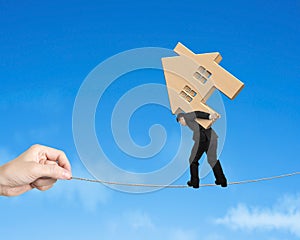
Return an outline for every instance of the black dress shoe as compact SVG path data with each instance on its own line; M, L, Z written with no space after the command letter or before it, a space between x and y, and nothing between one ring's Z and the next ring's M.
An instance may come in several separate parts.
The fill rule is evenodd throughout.
M215 184L217 185L221 185L223 187L227 187L227 180L225 179L221 181L217 181L216 179Z
M187 182L187 185L190 186L188 187L199 188L199 180L197 181L198 180L192 181L191 180Z
M221 164L219 160L218 160L214 166L213 168L213 172L216 180L215 183L217 185L221 185L223 187L227 187L227 180L223 172Z

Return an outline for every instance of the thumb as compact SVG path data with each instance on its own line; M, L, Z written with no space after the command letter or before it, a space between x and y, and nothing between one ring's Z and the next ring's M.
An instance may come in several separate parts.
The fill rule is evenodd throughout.
M55 179L71 179L72 175L70 174L72 173L67 170L61 167L56 164L48 164L44 165L42 164L38 164L32 169L33 171L35 176L37 176L37 178L43 177L47 177Z

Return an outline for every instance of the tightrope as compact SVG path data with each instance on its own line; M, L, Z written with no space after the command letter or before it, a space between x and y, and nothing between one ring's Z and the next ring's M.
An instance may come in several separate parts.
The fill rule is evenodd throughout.
M91 179L78 177L72 177L72 180L86 181L89 182L99 183L111 185L127 186L136 187L142 187L163 188L187 188L190 186L184 185L171 185L151 184L146 184L132 183L116 182L100 180ZM229 182L228 185L235 185L251 183L257 182L268 181L276 179L284 178L293 176L298 175L300 175L300 172L294 172L292 173L285 174L269 177L260 178L256 179L239 181L233 182ZM199 188L204 187L211 187L218 186L215 184L200 184Z

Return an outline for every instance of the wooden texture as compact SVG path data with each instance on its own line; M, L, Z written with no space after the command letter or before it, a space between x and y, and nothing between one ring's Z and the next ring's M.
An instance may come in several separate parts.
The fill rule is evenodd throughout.
M211 113L217 113L220 118L218 113L205 104L206 102L214 91L215 89L219 90L231 99L234 99L245 85L243 83L219 65L222 58L219 52L202 54L195 54L181 43L178 43L174 50L180 56L162 58L162 61L171 109L172 113L176 114L181 111L185 112L189 112L198 110ZM197 119L197 120L203 127L207 128L211 126L213 122L211 120Z

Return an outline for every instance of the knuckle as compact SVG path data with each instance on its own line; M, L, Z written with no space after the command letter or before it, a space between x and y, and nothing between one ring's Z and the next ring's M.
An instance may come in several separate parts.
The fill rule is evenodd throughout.
M48 188L45 186L41 186L39 187L35 187L39 190L42 191L46 191Z
M29 148L31 151L35 151L41 148L41 145L39 144L34 144Z
M63 150L59 150L59 152L60 156L66 158L66 155L64 151Z

